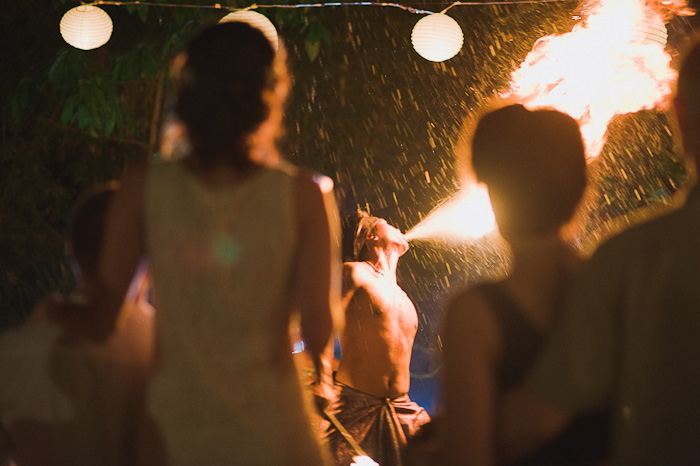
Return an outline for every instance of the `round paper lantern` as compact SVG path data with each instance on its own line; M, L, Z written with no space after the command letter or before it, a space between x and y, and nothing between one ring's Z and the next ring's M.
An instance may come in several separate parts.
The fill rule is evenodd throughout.
M65 41L72 46L84 50L89 50L97 48L103 45L110 39L113 29L113 24L111 19L105 11L97 7L90 5L82 5L73 8L65 13L60 22L60 32Z
M463 33L459 25L455 20L443 13L435 13L427 16L419 20L412 30L411 39L414 48L419 55L428 60L435 62L441 62L451 58L459 52L463 43Z
M245 22L256 28L260 29L270 42L276 51L278 48L278 36L276 28L270 20L265 16L256 12L248 10L243 10L230 13L223 17L219 22L227 22L232 21Z
M352 459L353 463L349 466L379 466L379 464L377 463L368 456L364 455L360 456L354 456Z

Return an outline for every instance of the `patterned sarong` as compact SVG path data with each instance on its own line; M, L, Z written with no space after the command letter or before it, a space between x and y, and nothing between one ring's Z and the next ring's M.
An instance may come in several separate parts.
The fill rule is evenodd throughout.
M391 399L377 397L336 382L337 399L328 409L338 420L370 457L381 466L400 466L402 450L408 439L423 425L430 421L428 413L406 395ZM357 454L337 429L329 422L325 422L324 440L328 442L336 466L346 466L351 464L353 456Z

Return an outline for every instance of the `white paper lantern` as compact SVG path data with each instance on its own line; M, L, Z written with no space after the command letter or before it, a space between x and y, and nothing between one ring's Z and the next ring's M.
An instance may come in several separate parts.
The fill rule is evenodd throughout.
M245 22L256 28L260 29L273 46L274 50L278 50L278 36L276 28L270 20L265 16L256 12L248 10L243 10L230 13L223 17L219 22L227 22L232 21Z
M414 27L411 36L411 40L414 48L418 54L429 61L438 62L442 62L455 56L461 49L463 42L463 33L460 26L455 20L443 13L435 13L427 16L419 20Z
M105 11L97 7L90 5L82 5L73 8L65 13L60 22L60 32L65 41L72 46L79 49L88 50L94 49L103 45L110 39L113 29L113 24L111 19Z
M362 456L355 456L352 458L353 462L350 466L378 466L380 465L373 460L368 456L364 455Z

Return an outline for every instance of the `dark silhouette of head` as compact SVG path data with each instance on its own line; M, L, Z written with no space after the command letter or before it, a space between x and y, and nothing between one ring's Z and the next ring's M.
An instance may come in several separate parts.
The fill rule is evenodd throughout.
M695 159L697 165L700 160L700 41L695 41L688 49L682 61L679 72L675 101L675 105L683 140L684 148L687 154Z
M76 204L67 235L70 252L78 263L83 277L88 278L97 278L99 259L108 207L117 187L114 183L94 190Z
M282 110L288 87L288 79L283 50L276 52L271 44L260 30L242 22L225 22L209 27L201 32L188 43L180 60L181 69L175 71L178 82L174 105L175 116L184 123L192 150L191 154L201 167L210 168L224 164L242 169L251 165L251 146L258 144L268 144L274 149L274 139L278 136ZM274 122L274 129L266 140L252 143L250 137L266 122Z
M538 235L556 232L570 220L581 198L586 186L586 164L584 147L577 122L569 116L554 110L528 110L520 104L506 106L488 113L478 121L472 140L472 166L477 179L487 185L495 216L502 234L508 239L508 235Z

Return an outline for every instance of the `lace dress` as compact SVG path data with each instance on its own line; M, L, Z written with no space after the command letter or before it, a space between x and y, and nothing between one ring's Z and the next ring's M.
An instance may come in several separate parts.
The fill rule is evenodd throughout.
M296 247L296 227L292 194L294 167L285 163L274 169L265 169L234 185L212 188L202 183L178 162L159 162L149 169L146 198L146 234L152 269L157 317L156 367L148 396L148 412L162 444L168 464L249 465L323 465L323 455L311 425L309 400L302 391L292 357L288 335L290 290L293 257Z

